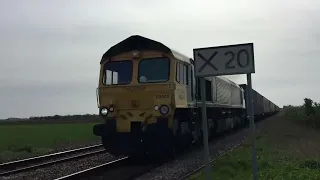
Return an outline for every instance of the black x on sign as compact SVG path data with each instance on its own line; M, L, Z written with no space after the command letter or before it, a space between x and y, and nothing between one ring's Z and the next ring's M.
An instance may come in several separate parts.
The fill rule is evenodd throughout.
M217 71L219 70L211 63L211 62L215 56L216 56L218 52L215 52L207 59L201 54L198 52L197 54L199 58L200 58L204 61L206 62L199 68L199 72L202 72L204 68L208 65L210 66Z

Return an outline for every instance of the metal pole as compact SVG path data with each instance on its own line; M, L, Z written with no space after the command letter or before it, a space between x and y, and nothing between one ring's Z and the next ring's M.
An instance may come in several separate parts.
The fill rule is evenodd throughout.
M205 83L205 79L203 78L199 78L200 84L201 97L202 107L201 116L202 114L202 126L203 134L204 152L204 159L205 171L206 179L209 180L210 180L210 173L209 156L208 138L208 130L207 119L206 104Z
M254 120L253 105L252 89L252 85L251 74L250 72L249 74L247 74L247 94L248 100L247 107L248 111L248 116L250 123L250 125L252 136L251 135L252 140L252 162L253 178L254 180L258 180L258 175L257 177L258 169L257 157L256 146L255 128Z

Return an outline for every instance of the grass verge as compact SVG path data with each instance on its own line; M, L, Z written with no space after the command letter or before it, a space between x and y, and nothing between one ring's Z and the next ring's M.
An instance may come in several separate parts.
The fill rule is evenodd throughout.
M81 143L98 141L98 137L94 136L92 132L92 128L96 123L90 122L92 123L72 123L50 124L33 124L11 125L4 125L0 126L0 162L8 161L19 158L24 158L32 156L44 154L52 152L59 148L70 145L74 143Z
M313 180L320 179L320 159L318 155L320 152L320 133L314 129L298 125L287 119L282 115L278 114L267 121L264 129L257 133L257 149L259 169L259 179L270 180L308 180ZM232 179L237 180L252 180L251 148L249 139L248 138L242 146L216 160L212 165L211 178L217 180L228 180ZM193 180L205 179L204 171L202 171L189 178Z

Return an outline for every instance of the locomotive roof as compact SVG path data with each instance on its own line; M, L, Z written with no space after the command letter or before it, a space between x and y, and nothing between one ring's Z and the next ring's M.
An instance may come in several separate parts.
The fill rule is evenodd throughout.
M113 56L117 55L121 53L137 50L154 50L164 52L170 54L171 54L177 59L183 61L187 63L192 63L193 60L190 58L174 50L169 48L163 44L159 42L150 39L137 35L133 35L111 47L111 48L104 53L100 62L101 63L106 59Z
M228 78L223 76L217 76L215 77L223 80L236 87L240 88L240 86L236 83Z
M233 85L238 87L240 86L228 78L223 76L217 76L217 78L223 79L223 80L228 82Z

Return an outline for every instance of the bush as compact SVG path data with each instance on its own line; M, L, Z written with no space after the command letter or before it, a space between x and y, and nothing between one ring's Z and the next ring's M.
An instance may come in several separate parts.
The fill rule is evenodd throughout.
M307 116L314 115L315 111L314 113L314 109L313 104L314 106L313 100L309 99L310 98L305 98L304 101L304 105L303 105L305 109L305 112Z
M295 122L304 124L308 126L311 126L316 128L320 128L320 103L315 102L314 103L312 99L308 98L304 98L304 104L301 106L294 106L290 105L288 106L284 106L285 110L285 114L288 119L295 121Z

